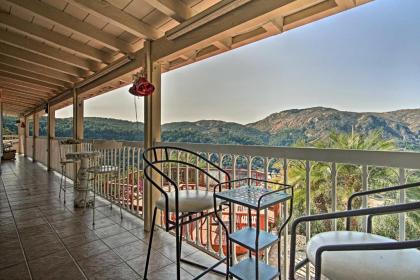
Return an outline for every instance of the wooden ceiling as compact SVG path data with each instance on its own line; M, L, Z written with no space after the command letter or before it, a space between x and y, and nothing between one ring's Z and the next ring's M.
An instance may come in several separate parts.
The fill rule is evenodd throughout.
M131 82L131 74L140 66L138 57L142 50L145 40L152 40L153 57L162 64L163 71L169 71L244 45L297 27L365 3L371 0L171 0L0 0L0 79L1 99L6 113L23 114L39 110L49 101L53 102L61 106L67 105L73 87L86 98L94 96L125 85Z

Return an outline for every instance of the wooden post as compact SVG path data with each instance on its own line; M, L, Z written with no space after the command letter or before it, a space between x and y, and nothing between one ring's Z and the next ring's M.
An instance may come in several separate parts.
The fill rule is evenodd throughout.
M145 70L148 79L155 87L154 93L150 96L145 97L144 104L144 120L145 124L144 129L144 145L145 149L152 147L156 142L160 142L161 138L161 65L151 60L151 42L146 40L145 45L146 54L145 65ZM160 194L150 183L146 181L144 191L144 222L146 231L150 231L151 227L152 217L153 210L155 206L155 202L160 198ZM157 216L157 221L161 221L160 220ZM156 176L154 173L152 176Z
M83 140L84 136L83 134L84 130L84 102L78 95L76 88L73 88L73 137L74 139ZM79 164L77 163L72 166L74 166L73 173L73 180L76 180L77 172L79 168ZM77 145L76 149L79 151L81 150L81 146Z
M53 157L52 150L52 141L54 140L55 136L55 110L48 103L48 126L47 124L48 136L47 134L48 139L47 146L48 144L47 153L47 167L49 171L52 170L52 155Z
M39 136L39 113L34 113L33 116L33 154L32 156L33 162L36 162L36 143L37 139Z
M84 101L78 96L77 91L74 87L73 89L73 137L74 139L83 140L83 131L84 125L83 127L84 117Z
M24 157L27 157L28 155L27 140L29 136L29 129L28 118L26 115L24 118L25 125L24 132Z
M26 149L25 142L26 141L25 134L25 128L22 127L22 125L24 122L26 126L25 119L25 118L21 116L19 119L20 121L18 127L18 142L19 140L18 147L18 153L21 154L25 154L25 147Z

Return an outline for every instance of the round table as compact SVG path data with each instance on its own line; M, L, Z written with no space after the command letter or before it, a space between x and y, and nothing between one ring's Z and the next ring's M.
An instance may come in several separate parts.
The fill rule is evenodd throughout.
M74 192L74 207L84 207L85 205L85 198L87 198L88 186L88 176L87 169L89 165L89 159L93 159L101 154L99 152L91 151L84 151L80 152L70 152L66 154L66 159L77 160L81 162L80 167L77 173L77 179L79 183L75 185ZM86 205L88 205L87 201Z

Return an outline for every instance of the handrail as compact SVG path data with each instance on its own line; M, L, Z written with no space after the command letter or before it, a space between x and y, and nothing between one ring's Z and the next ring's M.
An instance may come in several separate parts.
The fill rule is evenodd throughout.
M420 169L420 152L392 151L379 151L357 150L328 149L297 147L277 147L250 145L231 145L207 144L185 143L175 143L163 142L156 145L170 145L176 147L191 149L196 151L213 153L234 154L245 156L259 157L282 158L297 160L305 160L321 162L330 162L360 165L368 165L414 169Z

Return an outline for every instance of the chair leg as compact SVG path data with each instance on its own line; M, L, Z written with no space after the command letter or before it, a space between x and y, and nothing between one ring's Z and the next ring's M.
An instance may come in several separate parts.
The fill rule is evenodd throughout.
M61 194L63 181L63 171L64 173L63 169L63 165L61 165L61 170L60 185L59 194L59 198L61 198Z
M96 197L96 174L95 174L93 186L93 199L92 208L93 218L92 225L94 228L95 224L95 211L96 205L95 207Z
M150 235L148 247L147 257L146 262L144 274L144 278L142 279L146 280L147 278L148 268L151 251L153 238L155 222L156 218L157 208L155 207L154 209L152 223Z
M64 166L64 170L63 175L64 184L62 185L64 185L63 190L64 200L64 204L66 204L66 186L67 188L66 183L66 166Z
M180 229L179 222L178 213L177 211L175 220L176 244L176 262L177 278L175 279L179 280L181 279L180 277L181 263L180 265L181 255L181 240L182 236L180 236Z

